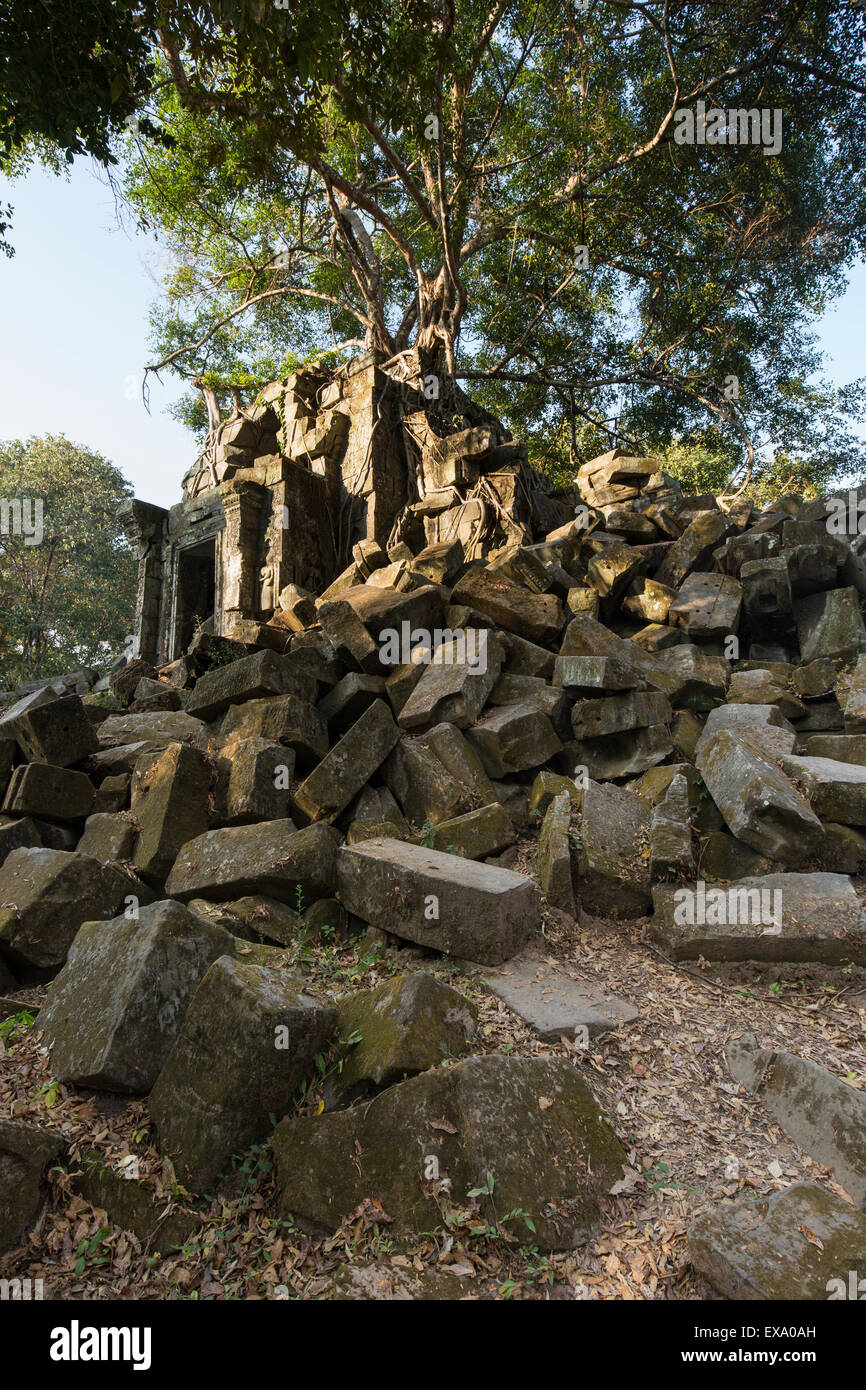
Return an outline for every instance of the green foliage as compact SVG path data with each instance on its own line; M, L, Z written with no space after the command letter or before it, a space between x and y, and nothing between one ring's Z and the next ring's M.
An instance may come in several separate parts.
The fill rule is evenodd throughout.
M591 5L463 0L446 10L422 4L351 11L345 34L333 13L219 4L206 24L197 5L176 25L174 55L147 107L155 124L172 130L173 150L138 143L125 187L143 222L158 228L174 256L166 305L153 319L157 358L186 377L206 375L223 393L232 382L249 392L288 363L375 346L391 355L415 344L455 367L474 395L529 441L531 460L563 485L580 462L618 442L632 448L696 449L694 468L721 480L752 474L802 487L863 470L863 451L852 432L862 391L836 392L822 384L808 325L844 289L846 269L864 250L866 199L863 144L866 14L857 7L784 0L770 11L753 0L668 5L656 0ZM684 147L673 142L672 104L693 107L699 98L727 107L769 107L783 111L783 149L769 158L758 146ZM316 34L306 60L285 27ZM201 432L202 406L189 402L182 413Z
M120 651L133 625L137 567L118 520L120 504L131 495L131 488L116 468L103 457L58 435L0 443L0 499L11 502L29 499L32 522L37 517L36 503L41 504L43 535L39 544L29 544L26 534L15 534L12 513L7 531L0 530L0 680L7 684L106 663Z
M106 163L112 159L111 138L140 107L151 80L150 44L147 30L157 21L157 4L133 0L5 0L0 5L0 168L5 166L33 142L49 141L70 163L76 154L89 153Z

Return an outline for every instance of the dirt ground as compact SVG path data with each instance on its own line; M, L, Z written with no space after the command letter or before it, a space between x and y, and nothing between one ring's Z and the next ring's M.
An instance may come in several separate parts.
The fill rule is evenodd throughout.
M817 1181L838 1192L828 1173L799 1150L727 1072L723 1052L728 1040L750 1031L766 1048L795 1050L859 1089L866 1085L866 971L855 968L672 965L647 938L646 923L570 925L560 915L545 913L544 946L551 966L632 1003L641 1017L580 1050L566 1040L545 1044L460 964L359 939L281 952L282 966L326 997L372 986L404 969L427 968L470 995L480 1008L476 1051L568 1057L590 1084L602 1109L629 1151L629 1164L619 1190L605 1202L599 1233L584 1248L547 1256L519 1244L510 1229L493 1235L470 1206L430 1237L406 1242L393 1237L376 1206L365 1204L335 1234L316 1240L277 1218L270 1152L266 1144L237 1159L233 1170L208 1201L190 1202L155 1147L144 1100L79 1094L53 1082L34 1027L0 1024L0 1114L59 1130L70 1147L71 1162L50 1174L51 1198L23 1246L0 1260L0 1277L42 1278L46 1297L70 1299L329 1299L340 1266L383 1265L396 1271L446 1270L459 1277L467 1299L695 1300L716 1296L690 1269L684 1234L699 1211L740 1193L766 1194L800 1180ZM93 1149L113 1168L129 1153L139 1156L139 1180L161 1214L180 1202L201 1212L201 1226L183 1246L162 1256L74 1193L71 1175ZM305 1113L321 1108L321 1092L314 1084L302 1101ZM39 990L19 997L36 1002Z

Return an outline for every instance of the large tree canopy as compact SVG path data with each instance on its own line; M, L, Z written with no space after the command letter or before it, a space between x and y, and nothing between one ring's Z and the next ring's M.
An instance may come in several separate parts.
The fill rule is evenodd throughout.
M183 4L159 0L129 7L152 42L155 68L125 184L142 222L156 226L175 255L166 301L155 314L155 362L228 395L230 387L250 391L296 361L373 346L390 358L413 349L425 370L455 375L531 439L534 457L555 471L612 441L647 441L675 453L688 438L723 471L795 486L863 468L850 428L855 398L821 385L809 324L844 287L846 270L863 252L866 206L861 135L866 106L866 13L830 0L731 0L396 0L352 5L244 0ZM752 143L681 143L681 112L699 109L732 111L731 128L747 132L746 111L764 112L775 139ZM201 406L188 410L191 423L202 425Z
M70 671L78 666L100 666L119 652L131 629L138 569L118 522L119 507L132 491L116 468L100 455L59 436L49 436L0 444L0 682L5 685Z

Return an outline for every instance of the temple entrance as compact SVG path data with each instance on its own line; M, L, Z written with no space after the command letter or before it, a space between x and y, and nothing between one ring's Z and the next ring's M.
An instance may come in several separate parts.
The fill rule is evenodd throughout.
M181 549L178 554L176 591L175 658L185 652L197 629L214 617L216 596L216 539L212 538L194 546Z

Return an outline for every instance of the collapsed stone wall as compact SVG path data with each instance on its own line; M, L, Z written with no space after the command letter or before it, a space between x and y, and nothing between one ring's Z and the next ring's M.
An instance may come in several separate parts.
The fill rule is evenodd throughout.
M571 515L573 496L554 497L549 483L531 469L525 452L494 417L471 401L455 383L423 378L412 353L384 365L380 354L369 353L336 371L305 369L265 388L250 407L240 409L210 432L199 457L183 480L183 501L169 512L136 500L126 510L127 531L138 555L140 576L136 620L136 654L154 663L174 659L188 645L193 622L220 636L268 642L255 628L270 624L280 591L290 582L320 593L348 565L357 544L371 542L386 550L402 545L415 552L427 544L459 540L466 559L474 559L507 542L528 542Z
M866 966L866 915L859 890L866 867L866 575L862 535L840 533L834 499L784 498L764 509L684 495L654 461L612 452L584 466L577 478L577 514L533 541L526 532L480 556L457 535L417 545L394 539L398 516L415 516L407 493L379 540L369 511L346 568L318 594L293 581L279 589L269 618L230 638L199 630L181 656L157 666L137 658L107 679L111 710L60 685L29 693L0 719L5 822L0 826L0 958L4 990L50 982L40 1019L55 1075L66 1084L146 1096L159 1144L192 1194L209 1189L232 1154L270 1135L277 1155L280 1211L327 1230L367 1199L382 1203L396 1234L429 1229L445 1193L417 1168L417 1135L433 1133L426 1154L461 1194L495 1170L498 1198L531 1216L539 1249L568 1249L587 1238L626 1153L570 1059L478 1055L469 998L423 974L425 957L463 959L543 1038L615 1028L641 1004L571 995L552 1017L539 980L541 923L644 921L653 944L673 961L786 963L786 970ZM839 1268L863 1249L864 1218L824 1188L803 1186L778 1195L760 1238L775 1241L772 1272L741 1232L755 1227L743 1198L692 1228L692 1261L727 1297L747 1288L824 1297L828 1262L796 1263L798 1222L821 1231ZM285 947L322 928L415 948L412 966L379 990L315 1000L286 969ZM779 1073L773 1084L746 1047L731 1064L859 1201L865 1188L861 1110L834 1078L811 1079L835 1108L803 1123ZM366 1038L319 1117L295 1117L292 1100L322 1048L356 1030ZM311 455L334 432L335 393L322 420L295 419ZM38 1179L45 1136L21 1125L5 1142L29 1154ZM272 1046L280 1025L295 1039L285 1056ZM323 487L341 488L333 461L322 463ZM166 960L172 961L172 998L165 1000ZM806 1073L785 1060L795 1090ZM219 487L240 486L242 466Z

